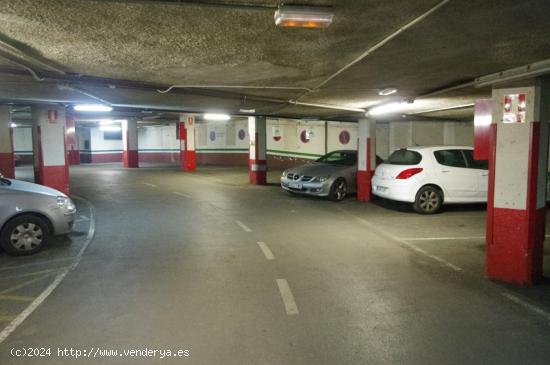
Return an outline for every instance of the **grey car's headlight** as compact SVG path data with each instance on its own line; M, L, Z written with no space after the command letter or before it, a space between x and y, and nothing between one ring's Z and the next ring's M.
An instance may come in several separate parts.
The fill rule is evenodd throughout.
M313 179L312 178L312 182L321 182L321 183L326 181L329 177L330 176L318 176Z
M286 171L285 169L282 174L282 177L286 177L288 173L287 169Z
M71 212L76 210L76 207L70 198L61 196L56 197L57 205L61 208Z

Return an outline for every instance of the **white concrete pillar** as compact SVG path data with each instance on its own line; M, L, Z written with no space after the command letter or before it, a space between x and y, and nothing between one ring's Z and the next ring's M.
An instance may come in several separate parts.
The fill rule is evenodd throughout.
M451 146L456 144L456 129L455 131L456 123L454 122L444 122L443 131L443 144L446 145Z
M486 273L489 278L524 285L531 285L542 279L543 245L545 237L546 193L549 136L548 131L550 96L550 83L539 79L529 86L493 90L491 141L487 221L487 246Z
M258 185L263 185L267 184L267 163L266 154L267 150L266 127L266 117L263 116L248 117L249 141L249 180L251 184Z
M1 105L0 108L0 173L7 178L15 178L14 150L13 149L13 131L11 127L11 120L10 107L6 105Z
M129 119L122 122L123 151L123 166L127 168L139 168L138 140L137 119Z
M362 201L370 201L372 196L371 187L371 181L376 165L376 121L365 118L358 121L358 158L357 185L357 200Z
M46 106L33 107L33 139L35 182L47 186L51 187L67 194L69 193L69 173L67 161L65 142L65 108L58 105L50 105Z
M191 172L196 170L196 140L195 117L193 114L180 114L179 125L180 153L180 164L183 171Z

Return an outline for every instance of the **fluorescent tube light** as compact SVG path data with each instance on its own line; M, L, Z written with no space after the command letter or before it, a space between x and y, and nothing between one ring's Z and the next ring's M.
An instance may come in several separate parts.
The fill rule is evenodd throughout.
M205 120L214 121L225 121L230 120L230 116L226 114L212 113L207 113L203 116Z
M397 89L395 88L387 88L382 90L381 90L377 93L381 96L387 96L393 94L397 92Z
M111 106L103 104L78 104L74 106L74 110L84 112L109 112L113 110Z
M275 24L280 27L290 27L313 28L325 28L331 25L334 15L331 7L326 7L294 6L290 5L280 5L274 16L275 20Z

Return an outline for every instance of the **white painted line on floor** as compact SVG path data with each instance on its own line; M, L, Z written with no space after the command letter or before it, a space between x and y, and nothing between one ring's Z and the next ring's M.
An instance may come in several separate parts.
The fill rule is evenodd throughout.
M26 264L8 266L0 269L0 272L11 270L15 270L28 267L35 266L46 265L52 263L63 261L73 260L76 256L69 256L71 257L66 257L55 259L39 261L34 262Z
M548 320L550 320L550 313L546 311L539 307L527 302L516 296L505 292L501 293L504 297L521 306L543 317Z
M252 232L252 229L251 229L243 223L241 221L237 220L238 221L235 221L237 225L239 225L244 231L249 233Z
M458 237L420 237L406 238L402 238L403 240L408 241L428 241L447 240L453 240L474 239L484 239L487 237L483 236L466 236L460 237L456 236Z
M7 337L17 329L26 319L30 315L37 309L58 286L70 271L77 267L84 253L94 237L95 233L95 228L94 209L91 203L85 199L73 195L73 197L84 202L88 207L90 211L90 224L86 240L75 258L75 261L56 276L53 282L16 317L0 332L0 344L5 341Z
M265 242L258 242L257 243L262 251L267 260L274 260L275 258L275 257L270 249Z
M455 271L461 271L463 269L435 255L431 254L423 249L404 239L396 236L377 226L341 208L336 208L346 214L351 216L357 220L357 221L366 226L371 230L377 233L382 236L406 246L412 250L432 259L450 268Z
M159 186L156 185L151 183L143 182L142 184L147 186L155 188Z
M287 315L295 315L299 314L299 313L294 297L288 284L287 280L283 279L277 279L276 281L284 304Z
M171 193L182 197L188 198L191 198L191 195L185 193L179 192L173 192Z

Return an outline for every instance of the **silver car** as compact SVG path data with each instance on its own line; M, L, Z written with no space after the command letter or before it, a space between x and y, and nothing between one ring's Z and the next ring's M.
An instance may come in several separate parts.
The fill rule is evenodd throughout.
M281 187L285 190L291 193L305 194L315 196L327 197L331 200L336 201L340 201L344 199L347 194L356 192L357 152L353 150L341 150L331 152L323 156L314 162L288 169L284 171L281 177Z
M39 251L47 242L52 235L60 235L69 233L72 229L76 212L76 208L71 199L64 194L54 189L36 184L4 178L0 175L0 245L8 254L17 255L28 255Z

